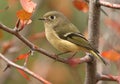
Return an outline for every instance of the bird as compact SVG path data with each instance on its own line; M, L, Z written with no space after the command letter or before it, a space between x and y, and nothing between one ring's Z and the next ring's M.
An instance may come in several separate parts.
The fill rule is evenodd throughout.
M94 56L98 59L105 64L106 64L106 62L100 55L98 50L93 47L90 43L85 37L82 33L81 34L79 30L74 24L73 25L70 21L65 15L60 12L56 11L52 11L45 13L42 18L39 18L40 21L41 19L44 23L45 31L45 35L48 41L48 43L49 41L51 45L58 50L64 52L77 52L81 51L92 54Z

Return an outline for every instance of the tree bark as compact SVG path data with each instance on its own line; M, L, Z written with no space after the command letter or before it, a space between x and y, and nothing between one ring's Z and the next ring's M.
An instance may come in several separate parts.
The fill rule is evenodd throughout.
M99 23L100 17L100 6L101 5L97 4L96 0L90 0L89 3L89 13L88 28L88 35L89 37L88 38L92 46L97 49L98 47L98 45L99 41L98 43L99 37L99 27L100 21ZM96 64L96 60L94 58L93 56L93 58L95 61L93 62L91 62L87 63L86 68L86 75L85 84L96 84Z

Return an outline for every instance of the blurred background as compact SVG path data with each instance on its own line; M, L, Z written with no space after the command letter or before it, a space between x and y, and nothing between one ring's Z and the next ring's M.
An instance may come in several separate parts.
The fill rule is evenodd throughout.
M37 7L32 17L32 23L26 26L20 33L23 35L33 43L37 46L46 50L50 52L59 53L61 53L58 51L49 44L45 37L44 32L44 27L43 22L38 20L38 18L42 17L46 12L51 11L59 11L63 13L73 24L77 26L82 33L87 37L87 28L88 14L87 12L85 13L79 10L74 6L73 1L75 0L33 0L36 4L37 2ZM34 52L34 54L33 55L29 57L29 60L27 64L27 67L32 71L43 77L54 84L82 84L84 83L85 73L85 64L81 64L74 67L71 67L66 64L58 62L44 55ZM118 18L120 15L119 11L107 8L102 8L108 15L107 17L102 11L101 14L100 29L101 33L100 42L100 46L99 50L103 53L103 50L108 50L113 49L117 51L118 52L120 52L120 46L119 48L120 42L120 31L118 34L117 31L112 27L113 22L118 22ZM8 58L12 60L19 56L20 55L28 52L30 50L27 46L14 36L8 33L1 30L0 31L0 52L2 53ZM19 0L0 0L0 22L11 28L14 28L17 20L16 12L22 8L20 4ZM6 66L7 66L5 62L4 61L0 59L0 84L40 84L42 83L30 76L30 80L25 79L15 68L11 67L4 72L3 71ZM99 63L98 68L98 72L102 72L110 74L119 75L120 68L119 65L119 54L117 60L109 60L115 58L115 57L109 58L111 57L106 58L109 63L110 63L109 66L105 67L101 63L97 62ZM25 60L20 60L15 63L22 65L23 65L24 61ZM85 54L81 52L76 55L76 57L82 56L81 57L85 55ZM114 82L106 82L103 84L117 84ZM63 58L68 58L69 54L63 56ZM120 1L116 1L116 3L120 2ZM115 3L115 0L112 1ZM114 21L112 20L110 19L114 19ZM114 24L116 27L115 23ZM120 28L120 23L119 26Z

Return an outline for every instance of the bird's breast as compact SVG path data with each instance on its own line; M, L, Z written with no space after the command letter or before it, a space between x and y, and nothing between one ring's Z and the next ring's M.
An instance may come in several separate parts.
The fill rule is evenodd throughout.
M62 39L56 34L54 30L49 28L45 28L45 32L47 40L57 49L64 52L69 51L74 52L75 51L79 51L81 48L75 44L72 43L66 40Z

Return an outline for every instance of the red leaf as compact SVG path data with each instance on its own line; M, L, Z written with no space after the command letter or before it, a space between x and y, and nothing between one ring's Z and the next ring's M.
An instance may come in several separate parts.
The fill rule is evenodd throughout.
M120 23L114 20L110 19L106 19L105 22L106 25L111 27L108 28L111 28L116 31L119 36L120 34Z
M111 61L116 61L120 60L120 53L116 52L118 51L113 50L110 50L102 52L102 56L103 56Z
M36 41L34 40L45 38L45 32L39 32L41 33L37 33L30 36L29 39L32 41Z
M30 80L30 78L28 76L23 70L17 69L19 72L25 79Z
M32 13L36 7L37 4L35 3L31 0L20 0L20 2L24 10L30 13Z
M8 51L13 45L14 44L13 40L5 42L2 44L2 54L5 54L7 51L8 53Z
M30 52L27 53L19 55L16 59L12 60L15 62L19 60L22 60L26 58L30 55Z
M18 11L17 10L16 16L17 14L18 20L16 24L16 28L20 31L28 24L29 24L33 21L30 19L32 15L32 13L30 13L22 9Z
M87 3L83 0L73 0L73 3L76 8L81 11L86 13L86 11L87 13L89 8Z

